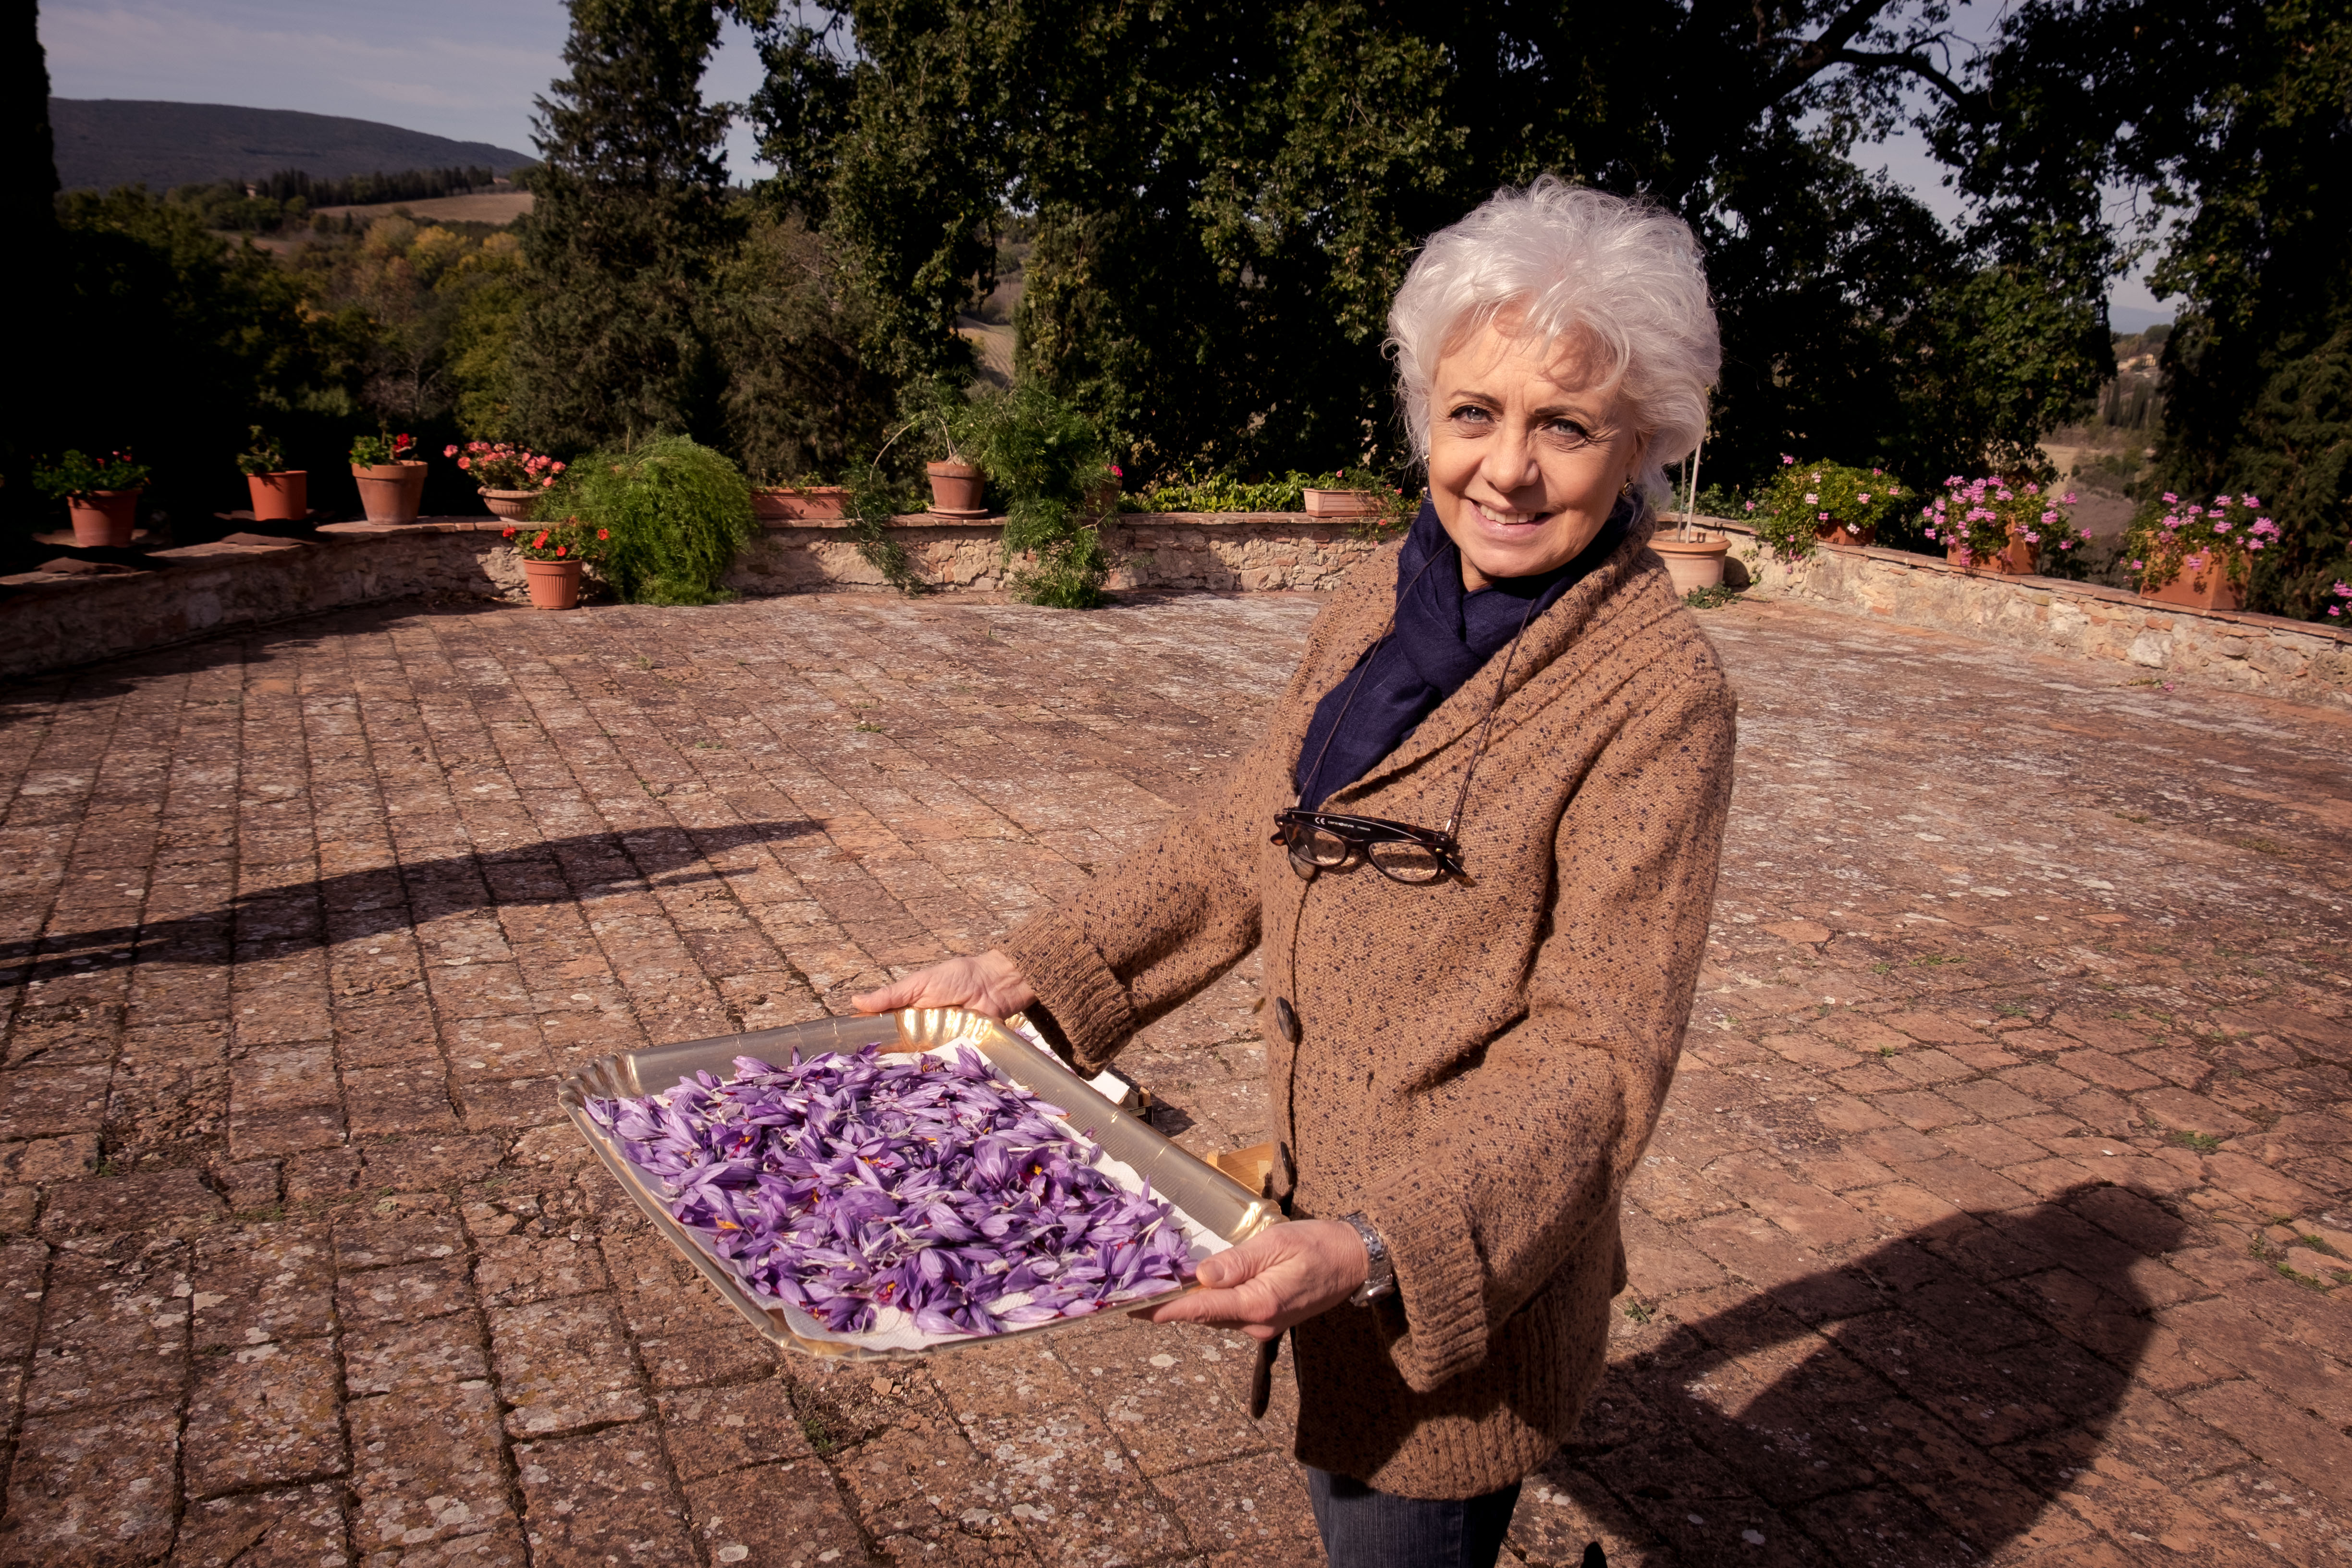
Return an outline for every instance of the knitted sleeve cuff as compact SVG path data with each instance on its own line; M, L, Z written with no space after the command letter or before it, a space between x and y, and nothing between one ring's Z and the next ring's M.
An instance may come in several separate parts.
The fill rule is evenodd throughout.
M1100 1071L1139 1026L1129 992L1081 926L1060 910L1053 909L1020 925L1001 945L1065 1034L1079 1066L1090 1071Z
M1413 1393L1426 1394L1484 1362L1486 1352L1486 1271L1469 1220L1455 1194L1433 1174L1414 1167L1374 1184L1367 1193L1363 1210L1389 1247L1408 1331L1390 1347L1398 1371Z

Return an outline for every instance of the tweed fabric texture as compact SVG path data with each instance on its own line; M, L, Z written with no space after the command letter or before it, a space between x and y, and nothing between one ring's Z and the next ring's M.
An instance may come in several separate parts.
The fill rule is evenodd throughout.
M1564 1440L1603 1366L1610 1300L1624 1284L1618 1200L1649 1139L1677 1062L1705 942L1732 777L1736 702L1716 654L1640 533L1528 626L1457 833L1471 879L1406 888L1363 866L1301 880L1269 837L1315 704L1382 633L1393 602L1393 554L1366 566L1315 622L1300 666L1259 742L1215 793L1065 902L1021 925L1004 945L1088 1067L1105 1064L1132 1035L1262 945L1265 994L1296 1009L1298 1041L1266 1028L1272 1121L1286 1148L1275 1180L1298 1216L1366 1213L1394 1254L1398 1295L1370 1308L1339 1307L1293 1331L1302 1400L1295 1450L1300 1461L1407 1497L1465 1498L1502 1488L1536 1468ZM1496 691L1496 665L1450 696L1395 752L1328 801L1325 809L1436 826L1444 822Z

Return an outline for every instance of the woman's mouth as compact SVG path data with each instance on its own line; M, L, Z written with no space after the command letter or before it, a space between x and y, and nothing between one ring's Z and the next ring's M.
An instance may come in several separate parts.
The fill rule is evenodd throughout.
M1495 528L1514 531L1534 531L1553 519L1554 513L1522 511L1498 508L1474 500L1471 504L1483 521Z

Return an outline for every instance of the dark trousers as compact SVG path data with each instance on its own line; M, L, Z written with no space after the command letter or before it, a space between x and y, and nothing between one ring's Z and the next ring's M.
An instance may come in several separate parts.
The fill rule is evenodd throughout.
M1519 1483L1468 1500L1418 1500L1378 1491L1357 1480L1307 1467L1312 1509L1332 1568L1495 1568L1520 1489Z

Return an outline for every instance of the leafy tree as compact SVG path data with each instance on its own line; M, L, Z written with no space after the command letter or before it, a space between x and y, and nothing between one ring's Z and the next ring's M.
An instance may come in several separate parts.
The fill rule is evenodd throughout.
M572 26L563 56L571 73L541 100L536 142L546 158L530 181L536 207L521 229L532 282L515 332L510 383L515 433L535 445L568 451L605 441L625 443L664 431L715 438L721 425L725 369L709 325L709 294L742 231L728 205L722 145L730 110L703 102L698 85L720 23L710 0L571 0ZM772 6L741 0L730 9L764 23Z
M864 294L840 263L835 248L797 216L761 215L751 220L745 238L719 271L712 309L726 380L721 413L727 444L751 472L767 480L793 480L811 475L839 477L881 445L891 409L891 385L860 353L867 319Z
M1326 467L1394 438L1381 340L1386 307L1420 239L1502 184L1553 168L1615 191L1644 192L1693 221L1708 250L1727 338L1714 458L1753 473L1796 440L1836 438L1845 452L1929 469L1998 443L2022 451L2105 370L2100 277L1959 242L1906 195L1858 174L1843 156L1856 139L1892 125L1910 83L1964 92L1941 65L1943 0L1652 1L1570 12L1492 0L1417 10L1352 0L1297 0L1265 10L1219 0L1176 0L1147 9L1093 0L837 0L825 26L782 26L769 35L770 85L754 105L784 194L839 235L887 299L874 317L877 348L898 372L956 363L955 317L991 283L991 227L1006 209L1034 215L1038 234L1020 315L1022 368L1097 416L1148 472L1202 458L1250 467ZM2022 340L2058 329L2056 351L1994 359L1955 353L1940 321L1965 310Z
M256 422L282 433L298 465L328 468L352 408L348 389L359 368L352 337L337 322L310 318L299 281L258 250L210 234L194 212L131 188L106 195L71 193L58 204L65 280L58 334L73 348L49 366L47 426L56 443L94 449L129 447L155 471L148 499L173 517L177 538L200 537L213 510L245 504L234 458Z
M2028 210L2063 215L2074 247L2126 256L2157 248L2152 287L2185 306L2161 360L2165 419L2146 491L2259 493L2286 533L2257 560L2250 597L2254 606L2313 616L2333 582L2352 574L2352 255L2344 245L2344 215L2352 202L2352 13L2310 0L2030 0L2007 16L1972 94L1953 100L1934 126L1938 145L1996 226ZM2132 214L2110 223L2101 186L2123 185L2139 198Z

